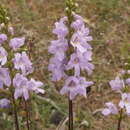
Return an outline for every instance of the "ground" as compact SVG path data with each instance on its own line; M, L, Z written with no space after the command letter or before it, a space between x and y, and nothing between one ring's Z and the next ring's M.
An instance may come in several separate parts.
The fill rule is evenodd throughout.
M75 124L75 130L116 130L117 125L117 121L115 117L111 116L107 117L107 118L102 115L100 111L104 106L104 102L111 101L117 102L119 100L118 95L112 92L108 83L112 79L120 72L129 57L130 45L130 1L128 0L77 0L79 7L77 10L78 13L83 16L87 26L90 28L90 33L93 37L91 44L93 48L93 62L95 66L95 69L91 77L85 77L90 80L91 80L95 83L90 92L87 99L80 97L74 102L74 106L75 116L74 120ZM51 76L47 69L48 63L50 56L47 50L51 40L55 39L55 37L52 33L52 29L54 28L54 23L60 18L65 15L65 5L64 0L1 0L0 3L8 9L11 17L12 24L15 29L16 35L25 35L27 38L27 42L31 43L31 48L30 55L35 67L35 71L34 76L45 83L46 94L42 97L40 96L36 98L36 104L34 104L36 111L38 117L34 121L35 126L34 130L66 130L67 111L67 98L60 95L58 91L62 86L54 84L50 82ZM122 123L122 130L130 130L130 119L126 118ZM9 127L1 129L6 130L11 129L11 123L7 122ZM25 129L22 120L21 122L21 127Z

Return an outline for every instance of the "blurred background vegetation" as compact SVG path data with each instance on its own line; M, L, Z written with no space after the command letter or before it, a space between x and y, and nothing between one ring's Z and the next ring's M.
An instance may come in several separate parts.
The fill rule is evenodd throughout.
M101 115L100 110L104 107L104 103L111 100L116 99L115 102L119 100L117 95L113 94L108 84L108 81L115 78L115 77L123 68L129 57L130 47L130 0L77 0L79 7L76 12L83 16L87 26L90 28L90 32L93 37L93 41L90 43L93 47L93 62L95 65L95 70L92 76L86 78L91 80L95 82L95 83L90 92L87 99L81 98L83 97L78 97L76 101L74 101L75 120L75 130L116 130L116 118L109 116L111 117L106 118ZM30 53L32 62L34 62L35 72L34 76L45 83L46 95L45 93L44 97L38 96L32 100L32 110L30 109L31 112L34 111L34 114L31 115L32 121L32 130L67 130L66 126L67 116L68 111L67 108L68 106L66 97L61 96L58 92L62 86L60 84L56 85L50 82L51 76L47 69L48 63L50 56L47 49L50 44L51 39L52 41L56 37L52 34L52 30L54 27L54 23L60 18L65 15L65 0L0 0L0 4L7 9L10 17L12 25L15 29L15 35L17 36L21 35L21 36L25 35L27 39L27 43L31 45ZM12 125L12 120L4 114L3 117L0 117L0 130L13 130ZM122 130L130 130L130 120L128 117L122 124ZM20 124L22 129L24 130L25 123L20 117ZM20 115L23 116L23 112L19 112ZM34 99L36 103L33 103Z

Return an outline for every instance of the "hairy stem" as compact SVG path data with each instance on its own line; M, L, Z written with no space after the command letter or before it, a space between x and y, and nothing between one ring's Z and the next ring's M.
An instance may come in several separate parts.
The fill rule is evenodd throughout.
M69 99L69 130L73 130L73 105L72 100Z

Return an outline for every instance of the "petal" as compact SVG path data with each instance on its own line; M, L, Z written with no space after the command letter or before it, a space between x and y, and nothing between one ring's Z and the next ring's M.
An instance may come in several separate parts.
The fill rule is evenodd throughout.
M127 114L130 115L130 103L126 103L128 104L125 104Z
M119 102L119 106L120 108L124 108L125 105L123 100Z
M7 57L5 56L2 60L1 65L4 65L7 61Z
M25 100L28 100L29 98L29 94L27 89L25 89L27 88L23 89L23 95Z
M104 108L106 109L103 109L102 114L105 116L109 116L107 115L111 114L111 112L108 108Z
M68 93L69 91L67 87L68 86L62 86L64 87L60 90L60 94L63 95Z
M0 89L3 89L3 83L0 79Z
M74 100L75 96L76 98L77 92L71 91L70 90L69 95L70 100Z
M22 96L22 90L20 89L15 89L14 96L15 99L17 99Z
M36 91L36 93L39 93L44 94L45 92L46 91L40 88L39 87Z
M77 65L74 65L75 71L75 76L80 76L80 68L79 64L75 64Z
M74 45L76 46L78 50L82 53L86 52L86 49L82 46L79 44Z

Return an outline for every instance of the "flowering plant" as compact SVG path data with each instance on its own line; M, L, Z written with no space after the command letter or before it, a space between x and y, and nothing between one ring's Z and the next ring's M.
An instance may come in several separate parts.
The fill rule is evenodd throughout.
M69 29L67 25L68 21L68 18L66 17L61 18L59 21L55 23L56 28L53 31L53 33L57 35L58 40L51 41L51 44L49 48L49 53L53 54L53 56L50 60L50 63L48 67L49 71L53 72L52 73L52 81L58 81L62 79L65 79L65 87L64 85L60 92L60 93L69 95L69 97L72 101L76 96L77 94L82 95L86 97L86 87L87 87L93 84L93 82L87 82L85 78L81 76L82 71L85 71L89 74L87 75L91 75L94 68L94 65L91 63L92 59L92 48L90 44L88 42L92 40L92 38L93 37L89 36L89 29L85 27L85 24L82 17L74 13L72 15L74 21L70 24L72 30L73 28L73 33L70 39L66 39L69 34Z
M68 96L69 100L69 126L69 130L73 130L73 119L72 100L74 100L78 94L82 96L87 97L86 90L87 87L91 86L94 83L90 81L86 81L86 78L82 76L82 72L87 72L89 76L90 75L92 74L94 67L95 66L91 63L92 59L92 48L90 44L89 43L92 39L92 38L89 34L89 30L85 25L83 18L79 15L74 12L77 5L73 0L67 0L66 3L66 10L67 16L63 17L59 21L55 23L55 27L52 32L57 36L57 40L55 40L51 41L51 44L48 50L53 56L50 60L50 64L49 64L48 68L52 73L52 81L56 82L62 80L65 82L62 89L60 91L61 95L65 94Z
M40 87L44 86L42 82L34 80L32 77L31 79L28 77L32 76L29 74L33 73L33 68L32 63L29 58L27 54L26 47L25 42L26 44L25 37L14 37L14 29L12 26L6 25L4 23L0 24L0 92L6 91L6 95L2 96L0 100L0 108L7 108L11 106L13 106L13 107L15 118L16 129L19 130L19 128L17 110L16 100L17 100L20 98L24 99L26 103L29 98L30 93L34 92L44 94L44 89ZM29 129L29 125L28 123L28 127Z
M125 115L130 116L130 95L129 90L130 82L130 78L128 78L124 80L122 80L118 75L115 79L110 81L109 83L111 87L112 91L113 91L119 94L120 98L121 96L119 103L118 101L118 106L116 106L113 102L109 102L105 103L106 107L106 108L102 110L102 114L105 116L111 115L109 114L116 115L118 118L118 128L116 129L120 130L121 126L121 122L123 119ZM124 72L123 74L125 74Z

